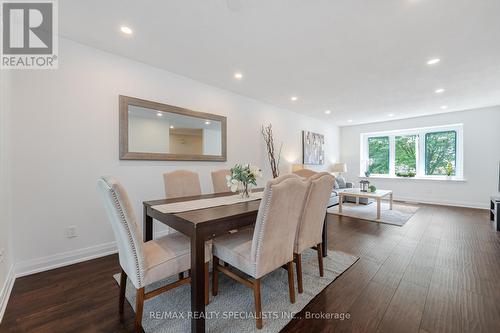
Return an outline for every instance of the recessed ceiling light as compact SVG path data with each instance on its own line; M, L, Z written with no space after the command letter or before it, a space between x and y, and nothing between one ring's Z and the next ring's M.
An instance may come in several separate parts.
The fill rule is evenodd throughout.
M126 26L121 26L120 28L121 32L125 33L125 34L129 35L133 33L132 29Z
M160 117L164 116L163 115L161 112L157 112L157 116Z
M174 129L174 126L172 125L169 126L170 129Z
M429 65L433 65L439 63L441 60L438 58L434 58L427 61L428 66Z
M331 114L331 110L325 110L325 112L324 110L325 114Z
M440 94L445 92L445 89L443 88L438 88L440 89L436 89L435 92L436 94Z
M212 123L210 121L206 120L205 123L206 125L210 125Z
M297 101L298 99L298 97L296 96L291 96L290 99L292 101Z
M387 115L390 117L393 117L394 115L395 114L391 113Z
M351 122L354 120L350 119L346 121L349 123L353 123Z
M243 78L243 74L239 72L237 72L234 74L234 78L238 80L241 80Z
M439 107L444 110L448 108L448 106L446 105L442 105L444 106Z

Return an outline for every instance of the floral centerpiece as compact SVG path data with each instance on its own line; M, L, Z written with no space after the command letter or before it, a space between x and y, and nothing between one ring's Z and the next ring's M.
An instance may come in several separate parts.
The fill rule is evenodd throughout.
M259 167L248 164L242 165L237 163L230 171L231 175L226 176L227 186L232 190L230 191L235 192L239 189L242 198L249 198L250 185L256 186L257 178L262 178L262 171Z

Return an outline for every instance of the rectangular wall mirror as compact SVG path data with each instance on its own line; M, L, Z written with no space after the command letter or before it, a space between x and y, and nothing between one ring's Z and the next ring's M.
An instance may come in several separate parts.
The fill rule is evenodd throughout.
M144 100L126 96L119 96L120 130L120 160L167 160L190 161L226 161L226 117L212 114L194 111L174 106Z

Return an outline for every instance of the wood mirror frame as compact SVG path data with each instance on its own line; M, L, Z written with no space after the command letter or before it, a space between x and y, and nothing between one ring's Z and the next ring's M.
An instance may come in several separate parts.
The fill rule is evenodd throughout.
M127 96L119 95L119 156L120 160L159 160L182 161L227 161L227 118L223 116L207 113L195 111L183 108L136 98ZM154 110L182 115L201 119L217 121L221 122L221 155L185 154L162 153L146 152L133 152L129 151L129 115L128 110L130 105Z

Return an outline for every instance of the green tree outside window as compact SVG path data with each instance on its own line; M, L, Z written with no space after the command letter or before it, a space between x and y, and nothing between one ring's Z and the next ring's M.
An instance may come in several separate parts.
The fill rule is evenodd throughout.
M401 177L414 177L416 174L417 165L416 164L416 149L417 135L408 135L404 136L395 136L395 170L396 176Z
M456 175L456 141L457 135L456 131L444 131L440 132L427 133L425 143L425 175L447 175L448 173L453 176Z
M390 151L389 143L389 139L388 135L383 137L372 137L368 138L368 150L370 163L369 170L371 174L389 174L389 149Z

